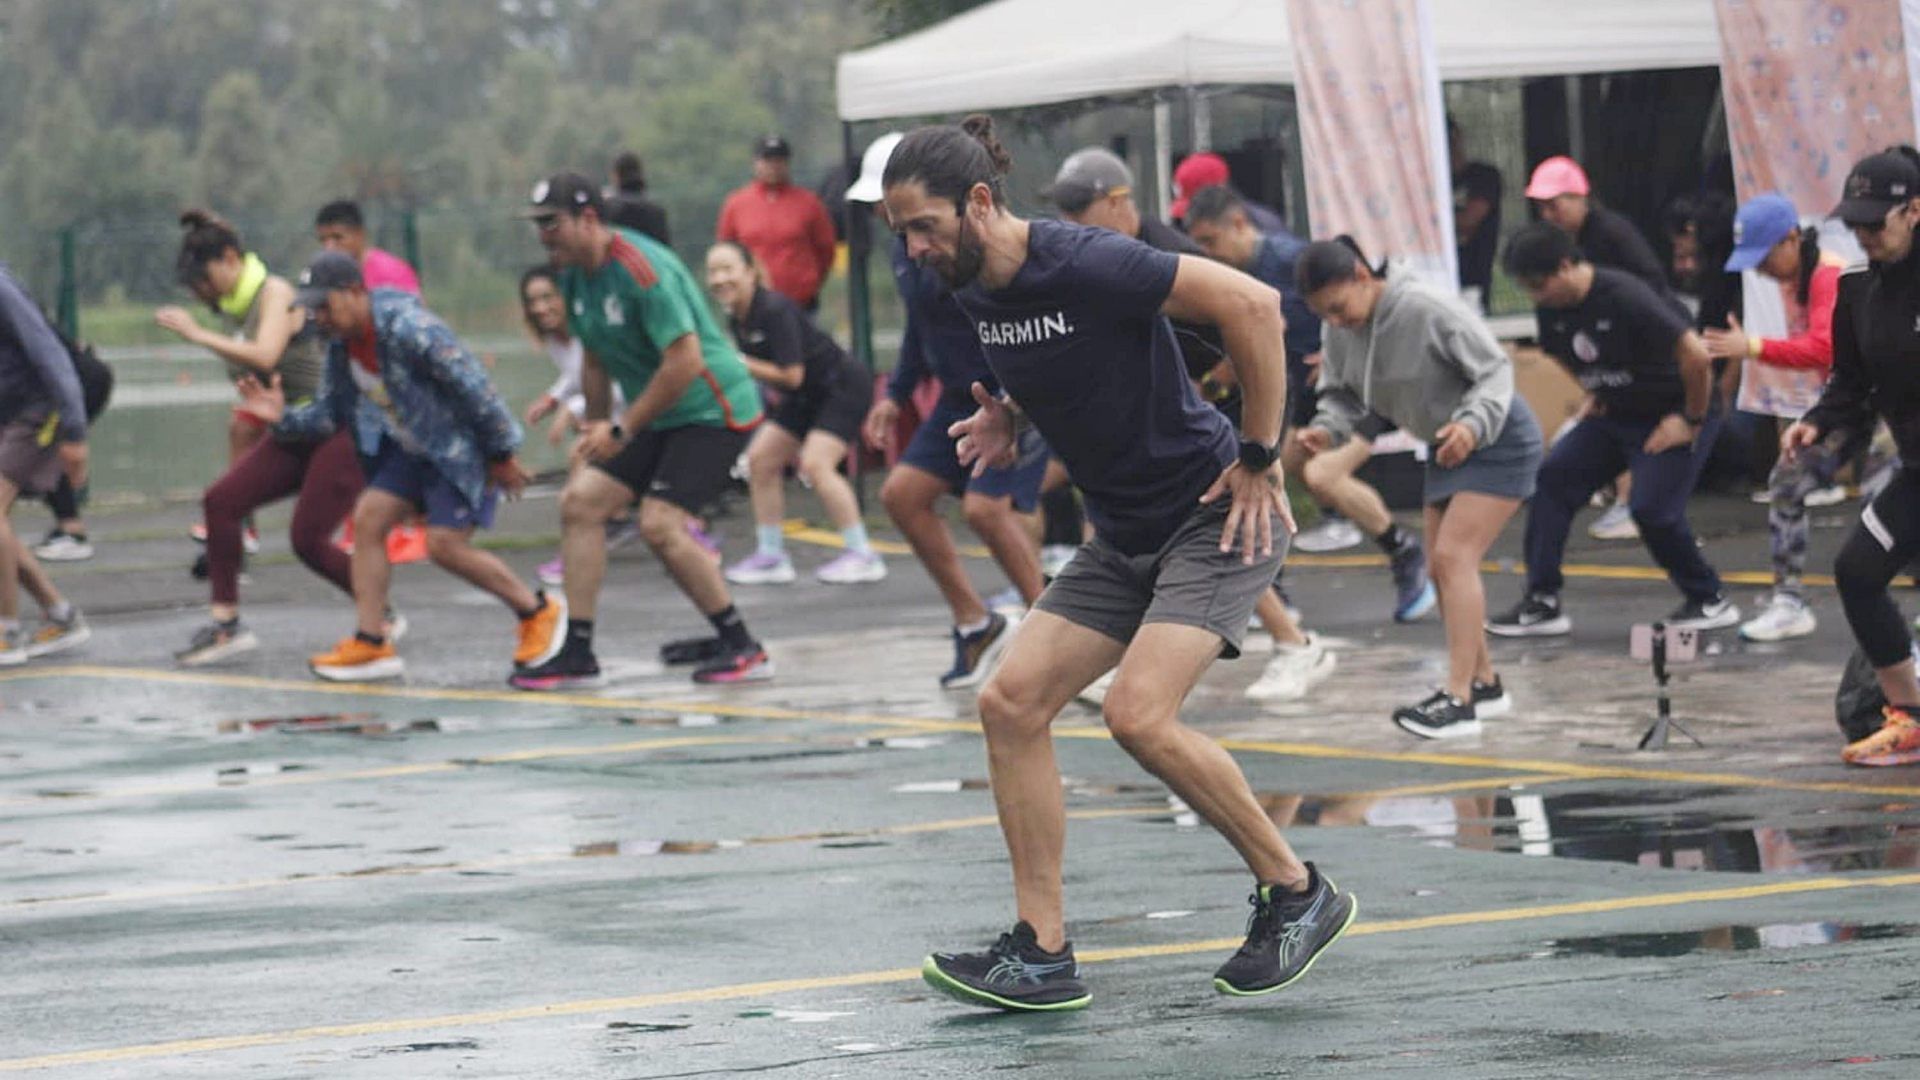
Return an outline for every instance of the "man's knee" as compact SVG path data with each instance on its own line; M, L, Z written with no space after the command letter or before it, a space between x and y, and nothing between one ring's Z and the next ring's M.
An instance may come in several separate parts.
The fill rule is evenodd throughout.
M588 478L588 472L583 470L563 487L560 499L560 514L563 526L600 525L614 512L611 504L613 500L607 497L600 484Z
M654 550L659 551L684 535L685 511L669 503L656 499L647 499L642 501L638 526L641 537Z
M1011 516L1013 512L1010 500L979 495L969 494L962 501L963 516L970 528L977 533L985 534L996 529L999 524Z
M803 454L798 465L798 473L809 486L816 488L822 483L829 481L837 474L840 459L836 453L824 452Z
M1116 743L1137 759L1145 760L1154 756L1156 750L1165 744L1176 722L1176 713L1117 682L1108 695L1103 707L1103 718Z
M881 502L891 519L897 522L909 520L929 508L919 489L919 485L915 484L902 469L896 469L889 474L880 491Z
M1004 671L995 673L978 693L977 702L984 730L990 738L997 736L1025 736L1046 728L1053 718L1045 713L1038 686L1026 683L1017 678L1007 678Z

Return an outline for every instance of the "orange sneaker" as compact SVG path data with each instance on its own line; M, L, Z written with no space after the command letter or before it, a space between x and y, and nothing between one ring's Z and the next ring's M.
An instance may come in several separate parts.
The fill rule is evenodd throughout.
M519 622L517 643L513 658L516 669L536 667L556 655L564 643L567 620L567 610L564 596L542 593L536 594L543 603L535 613Z
M310 657L310 668L315 675L323 679L340 682L360 682L398 677L404 673L404 663L390 640L376 646L356 636L344 638L331 651Z
M1878 731L1847 746L1841 754L1843 762L1858 766L1893 766L1920 763L1920 722L1905 709L1890 705L1883 708L1884 724Z

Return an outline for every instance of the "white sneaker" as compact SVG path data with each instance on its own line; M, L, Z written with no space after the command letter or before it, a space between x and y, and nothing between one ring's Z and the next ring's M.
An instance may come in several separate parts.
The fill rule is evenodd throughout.
M84 561L93 557L94 550L89 540L56 530L33 548L34 554L43 561L52 562Z
M1631 540L1639 538L1640 534L1637 524L1633 521L1629 505L1616 502L1590 524L1587 531L1592 538L1604 540Z
M1739 635L1748 641L1771 642L1810 635L1816 630L1817 620L1810 608L1803 600L1786 593L1774 593L1757 616L1739 627Z
M32 638L23 626L16 626L0 634L0 667L20 666L26 664L29 659L28 647Z
M863 552L847 551L815 570L815 576L819 581L829 584L850 584L879 582L887 577L887 568L883 558L877 553L870 551Z
M1832 506L1847 500L1847 491L1844 485L1836 484L1809 492L1804 499L1806 507L1815 508Z
M1260 677L1245 690L1245 697L1257 701L1288 701L1303 699L1310 690L1331 675L1337 663L1337 655L1324 647L1317 635L1308 635L1304 645L1275 644L1275 653Z
M74 607L66 621L46 620L28 640L26 651L28 658L37 658L61 652L81 645L90 640L91 630L78 609Z
M1041 571L1044 577L1050 579L1058 576L1071 561L1079 549L1077 546L1065 544L1050 544L1042 547L1040 553Z
M1327 517L1311 528L1298 533L1290 545L1301 552L1322 553L1342 550L1359 545L1366 538L1359 527L1344 518Z
M1102 707L1117 675L1117 667L1108 671L1076 695L1076 699L1084 704L1097 708Z
M1772 498L1771 488L1761 487L1752 491L1749 496L1750 502L1760 505L1770 505Z
M737 584L786 584L795 581L797 575L789 556L783 552L777 555L760 552L755 552L725 570L724 575L728 581Z

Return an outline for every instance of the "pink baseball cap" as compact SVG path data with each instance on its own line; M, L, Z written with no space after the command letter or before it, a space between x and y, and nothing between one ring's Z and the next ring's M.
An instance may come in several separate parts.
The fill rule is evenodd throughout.
M1588 177L1580 165L1569 157L1563 155L1551 157L1541 162L1534 170L1524 194L1529 199L1545 200L1568 194L1585 196L1590 194L1591 189Z
M1230 178L1229 168L1225 160L1216 153L1202 152L1187 156L1173 172L1172 181L1176 197L1169 209L1172 218L1183 218L1192 195L1203 188L1228 183Z

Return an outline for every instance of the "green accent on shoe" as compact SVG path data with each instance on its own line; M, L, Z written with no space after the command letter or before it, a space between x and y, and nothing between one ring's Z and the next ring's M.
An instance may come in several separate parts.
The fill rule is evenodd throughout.
M1061 1002L1045 1004L1022 1003L970 987L953 979L940 970L933 955L929 955L923 960L922 971L923 980L933 988L960 1002L971 1005L991 1007L1013 1012L1060 1012L1084 1009L1091 1001L1091 993Z
M1237 997L1258 997L1278 991L1296 983L1308 973L1321 955L1341 938L1351 926L1357 916L1359 902L1349 894L1348 898L1351 902L1349 914L1339 929L1294 976L1273 986L1255 990L1244 990L1234 987L1223 979L1215 978L1213 982L1214 989L1220 993Z

